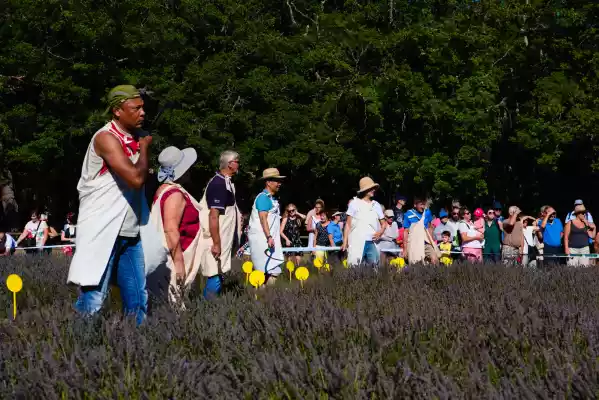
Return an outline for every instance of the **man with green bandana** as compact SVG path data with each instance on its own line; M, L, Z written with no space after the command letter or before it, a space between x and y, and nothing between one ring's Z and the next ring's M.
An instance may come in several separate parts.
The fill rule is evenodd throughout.
M113 118L94 135L88 148L78 186L80 205L76 244L77 250L70 266L68 281L81 286L81 293L74 307L81 313L87 315L98 313L106 297L111 279L117 280L125 313L135 315L139 324L144 320L147 308L146 270L155 269L164 259L165 253L158 233L146 228L149 212L143 188L148 172L149 147L152 141L152 136L140 137L139 131L145 118L144 103L138 90L130 85L121 85L111 89L106 98L108 110Z

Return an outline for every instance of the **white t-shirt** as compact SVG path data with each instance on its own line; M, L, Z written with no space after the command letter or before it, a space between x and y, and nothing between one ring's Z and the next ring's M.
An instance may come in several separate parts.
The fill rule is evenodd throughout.
M16 242L12 236L10 234L6 233L5 234L5 239L6 237L5 245L5 249L12 249L16 247Z
M38 221L34 222L30 221L26 224L25 229L28 233L28 238L35 238L36 247L42 247L42 242L44 234L44 230L48 228L46 221Z
M380 204L376 201L372 200L374 210L378 218L375 224L372 220L373 226L378 226L377 231L380 227L380 220L384 219L384 215L383 210ZM359 199L354 199L349 203L347 213L348 216L355 217L359 209L359 205L355 202ZM373 241L373 235L367 235L365 238L366 241Z
M479 232L475 228L473 223L468 224L464 221L460 221L458 225L458 234L467 233L467 237L475 237L479 235ZM466 242L462 244L462 248L483 248L481 240L471 240L473 241Z
M528 254L528 246L536 246L536 238L534 234L535 230L535 227L531 226L529 226L524 229L525 246L524 244L523 250L523 254Z

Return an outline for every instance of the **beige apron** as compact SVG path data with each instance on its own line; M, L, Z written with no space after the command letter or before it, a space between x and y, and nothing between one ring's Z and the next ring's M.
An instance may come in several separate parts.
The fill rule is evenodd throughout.
M408 241L407 245L408 251L408 260L410 264L416 264L414 263L424 262L425 258L425 241L428 242L426 233L426 229L424 225L424 218L425 214L423 213L422 217L418 221L417 223L410 225L409 230Z
M198 249L201 238L201 228L192 242L183 253L185 268L185 278L184 287L188 287L193 283L200 268L200 257L198 253ZM161 200L165 193L177 189L181 191L184 195L188 196L194 207L199 211L199 205L195 199L183 188L177 184L171 184L171 186L163 190L158 196L154 202L152 207L151 218L152 222L159 228L160 232L164 232L162 217ZM173 259L169 251L167 258L167 267L171 270L169 292L169 300L173 303L178 303L180 295L176 280L176 276ZM163 234L163 245L168 248L165 234Z
M219 232L221 243L221 255L219 260L215 259L211 251L213 243L209 227L209 219L210 209L207 204L206 189L200 203L200 224L202 235L202 239L200 242L200 248L202 272L203 276L210 277L225 273L231 270L232 250L236 232L239 239L241 236L241 226L238 222L240 214L236 204L225 208L225 212L219 216ZM235 198L235 188L233 183L229 182L228 188Z

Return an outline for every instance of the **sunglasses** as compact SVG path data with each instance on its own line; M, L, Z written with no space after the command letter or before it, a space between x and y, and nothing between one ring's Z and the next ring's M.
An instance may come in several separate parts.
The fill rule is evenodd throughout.
M465 214L463 215L470 215L471 213L467 211L463 213Z
M456 213L452 213L452 215L459 215L459 213L455 212Z
M296 212L296 209L288 209L290 210L286 210L289 212Z
M486 214L490 215L494 215L495 214L494 211L490 211Z

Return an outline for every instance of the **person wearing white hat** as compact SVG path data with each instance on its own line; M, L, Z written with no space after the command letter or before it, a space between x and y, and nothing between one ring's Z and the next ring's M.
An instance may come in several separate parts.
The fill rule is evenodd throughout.
M377 247L381 253L381 261L384 266L388 264L388 260L399 256L400 255L398 251L400 248L397 242L399 235L399 230L397 222L395 220L396 215L394 210L388 209L384 213L388 225L384 232L376 243Z
M279 202L275 196L279 191L282 183L285 176L281 176L278 169L274 168L268 168L263 171L262 179L264 182L265 188L254 200L250 217L248 237L251 254L251 259L255 270L260 270L266 274L266 284L273 284L281 273L281 269L280 265L284 262L284 258L282 250L280 232L280 223L281 219Z
M348 250L348 265L356 266L365 263L371 265L378 265L380 258L379 252L374 243L381 237L388 225L385 219L381 205L373 199L375 192L380 186L369 177L365 177L359 180L359 189L356 196L349 204L347 212L347 218L344 230L344 234L342 250Z
M237 206L235 188L231 178L238 173L240 164L238 152L227 150L220 155L219 162L219 170L207 185L201 202L200 223L203 234L201 245L201 255L202 273L207 279L203 297L209 298L219 295L221 291L223 275L231 270L231 261L233 246L236 236L238 242L241 236L241 215Z
M201 237L199 219L200 204L186 191L182 185L190 182L190 169L197 159L197 154L194 148L179 149L171 146L164 149L158 157L160 168L157 175L159 186L154 197L151 215L152 220L163 234L163 244L168 250L167 266L170 271L168 290L169 300L173 303L179 303L180 287L187 287L194 281L200 266L200 258L198 254L198 244Z

